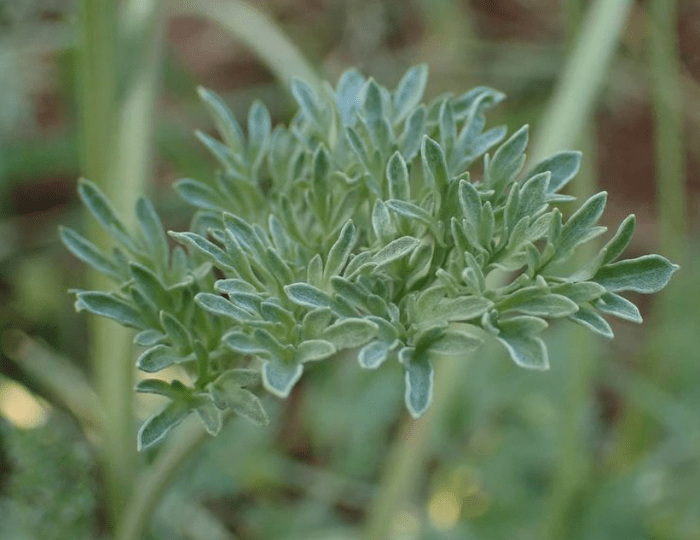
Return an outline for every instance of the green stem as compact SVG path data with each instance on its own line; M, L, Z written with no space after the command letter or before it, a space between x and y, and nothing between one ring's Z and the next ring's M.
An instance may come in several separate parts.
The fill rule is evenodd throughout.
M181 470L186 461L203 442L207 440L208 436L198 419L192 417L172 434L166 447L162 450L157 459L146 473L142 474L125 511L117 529L115 540L142 540L145 531L167 488Z
M265 63L288 89L292 77L297 77L318 88L322 85L316 71L298 49L269 17L249 3L236 0L178 0L174 6L176 13L202 16L225 28L251 48Z
M80 75L81 93L80 113L82 134L81 147L82 167L84 174L98 184L111 199L120 194L114 173L118 120L118 108L117 11L115 2L83 0L81 4L82 32ZM132 406L133 378L130 358L129 333L111 321L100 318L90 318L90 345L96 389L105 413L105 426L102 455L105 481L107 486L110 525L116 522L131 489L135 466L135 460ZM109 250L110 246L102 229L91 220L87 228L89 237L100 248ZM96 289L105 289L110 286L102 275L91 273L89 287ZM120 195L115 202L119 211L124 211L124 197Z
M423 417L417 420L406 418L387 457L385 472L379 483L377 494L369 506L364 535L365 540L385 540L390 537L391 526L395 518L411 501L415 494L417 484L422 478L426 460L431 449L430 445L432 431L437 425L459 384L462 380L461 373L464 368L464 358L446 357L435 363L434 398L430 407Z
M594 0L586 15L573 51L558 83L553 97L541 123L543 127L536 138L531 153L533 163L549 156L558 150L570 148L575 144L592 112L594 104L608 70L608 66L624 29L632 4L632 0Z

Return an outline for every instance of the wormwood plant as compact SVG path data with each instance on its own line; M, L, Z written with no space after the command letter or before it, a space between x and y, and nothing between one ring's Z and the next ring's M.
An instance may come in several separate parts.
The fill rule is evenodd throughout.
M410 69L393 92L353 70L344 73L335 89L327 84L319 94L301 80L291 85L299 110L289 125L272 128L268 110L258 101L251 106L245 133L223 101L207 89L198 91L222 138L196 133L221 166L209 184L185 178L175 185L180 195L197 209L189 231L168 233L177 244L173 250L151 203L141 198L136 207L140 231L129 232L94 183L82 179L78 188L82 202L119 244L107 255L72 229L61 229L62 240L75 255L115 281L113 291L76 291L76 307L140 330L133 341L144 350L137 360L138 369L151 374L177 363L187 377L169 383L150 377L138 383L135 391L165 395L170 403L141 427L137 440L140 449L151 446L195 410L209 434L219 432L226 409L263 425L269 421L259 398L260 388L286 398L309 363L330 359L346 348L354 351L362 368L375 369L385 362L398 362L405 373L405 403L412 416L419 417L431 404L434 364L444 355L466 356L491 335L504 346L515 363L529 369L548 369L547 348L540 335L552 319L568 319L610 339L614 335L603 314L641 323L640 311L621 292L653 293L664 287L677 267L659 254L618 261L632 235L636 219L629 215L604 247L582 267L572 265L575 248L605 232L597 223L607 200L604 192L591 197L565 220L555 204L574 200L560 192L579 169L580 153L563 151L524 172L527 125L507 138L504 126L485 130L485 111L505 98L500 92L480 86L460 96L444 95L421 105L428 70L421 65ZM468 170L479 159L484 165L474 179Z

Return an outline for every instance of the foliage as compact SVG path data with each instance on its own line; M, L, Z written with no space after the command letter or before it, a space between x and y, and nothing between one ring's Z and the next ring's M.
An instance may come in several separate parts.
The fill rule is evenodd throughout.
M653 293L664 287L677 267L658 254L618 261L634 230L634 216L627 217L610 240L584 267L572 269L574 249L605 232L598 224L607 196L601 192L583 203L567 220L554 205L574 199L560 193L579 169L580 153L563 151L526 170L527 125L506 139L505 127L487 128L484 113L505 97L495 90L479 87L459 96L445 95L421 105L428 70L420 65L409 70L393 92L353 70L344 73L335 89L327 85L320 94L298 79L291 85L299 110L289 125L272 128L269 112L259 101L251 106L245 133L223 101L202 88L199 93L215 122L222 140L196 133L221 166L211 184L185 178L175 185L180 196L197 208L190 231L168 233L178 244L173 250L151 203L142 198L136 207L140 230L132 235L94 184L83 179L78 191L87 208L119 244L110 255L102 252L77 232L62 228L62 240L74 254L116 282L110 292L76 291L76 307L139 330L134 343L145 348L136 365L147 374L178 364L190 375L186 381L143 380L135 390L167 396L170 404L144 424L139 433L139 448L151 446L194 410L212 435L220 431L223 411L228 409L257 423L269 422L257 393L260 385L277 396L287 397L309 363L328 359L345 349L356 351L360 366L372 370L387 361L399 361L405 372L405 405L415 418L428 408L433 390L433 363L445 355L465 355L478 348L488 334L504 345L516 365L536 369L549 368L547 348L540 335L552 319L567 319L608 338L614 335L603 314L641 323L639 311L621 292ZM468 170L477 161L483 162L482 173L473 179Z

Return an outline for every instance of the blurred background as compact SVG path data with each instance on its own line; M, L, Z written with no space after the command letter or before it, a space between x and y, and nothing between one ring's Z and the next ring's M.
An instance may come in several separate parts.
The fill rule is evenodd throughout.
M59 244L59 223L85 230L75 188L78 176L98 176L120 159L111 193L126 210L140 191L151 197L169 229L186 229L192 212L169 187L177 178L211 179L216 167L191 133L213 127L195 93L200 84L221 94L241 121L255 98L263 100L277 122L288 122L294 109L286 84L290 77L311 72L335 84L340 73L353 65L392 89L408 66L424 61L430 69L427 97L489 85L509 95L490 115L489 125L531 126L534 153L541 157L565 147L585 151L583 169L571 189L578 197L605 189L610 196L603 222L612 229L628 214L636 213L638 226L628 256L657 252L682 265L668 289L651 298L635 298L645 319L643 326L614 321L615 341L607 342L560 325L547 330L552 369L544 374L517 369L498 348L489 346L466 362L454 390L416 434L404 410L402 382L392 370L363 371L352 361L315 366L285 403L270 397L271 427L258 428L233 420L218 437L193 444L190 458L182 457L162 498L155 496L144 539L382 539L367 530L383 500L386 539L700 540L700 69L700 3L695 0L256 0L251 4L222 0L116 2L111 23L94 12L97 2L64 0L0 0L0 419L0 539L109 539L117 529L97 431L88 418L94 395L85 382L97 379L87 318L75 313L68 289L86 287L87 271ZM95 149L109 125L119 132L118 149L99 163ZM158 459L159 451L133 458L134 477L141 478ZM105 113L91 96L107 91L120 106ZM137 399L136 415L140 422L161 404ZM386 495L392 479L403 478L400 492Z

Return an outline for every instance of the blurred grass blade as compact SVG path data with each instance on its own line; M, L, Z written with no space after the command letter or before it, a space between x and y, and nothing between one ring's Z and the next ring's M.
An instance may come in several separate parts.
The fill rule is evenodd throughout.
M159 2L138 0L119 3L107 0L100 2L82 0L80 5L81 25L81 43L79 68L82 172L103 191L123 218L126 231L135 231L135 202L143 190L149 170L153 113L163 25ZM92 319L90 340L97 392L107 415L105 426L104 460L111 518L117 519L132 489L136 463L134 437L133 397L134 370L131 354L131 334L110 321ZM108 253L111 246L105 238L104 232L91 221L87 236L100 249ZM111 286L102 276L92 275L90 289L103 290ZM137 49L140 54L119 55Z
M651 86L652 105L654 117L654 131L656 174L660 235L660 244L664 246L664 253L681 265L686 257L685 243L688 225L685 183L686 176L683 137L683 98L680 81L681 65L677 31L678 11L678 2L674 0L650 0L649 5L648 31L651 45L649 62Z
M177 14L202 16L225 28L251 48L280 79L286 88L290 87L292 78L296 77L319 89L321 84L316 72L297 47L288 39L271 19L251 3L234 0L179 0L173 3L173 8Z
M576 144L584 126L592 114L594 104L608 70L609 64L625 26L631 8L633 4L632 0L595 0L591 5L582 24L581 31L559 81L553 97L545 113L531 153L531 162L536 163L558 151L568 149Z
M7 330L2 337L2 351L12 360L58 403L70 411L87 431L91 430L101 432L103 428L103 415L98 398L82 372L67 359L55 353L46 346L31 338L19 330Z

